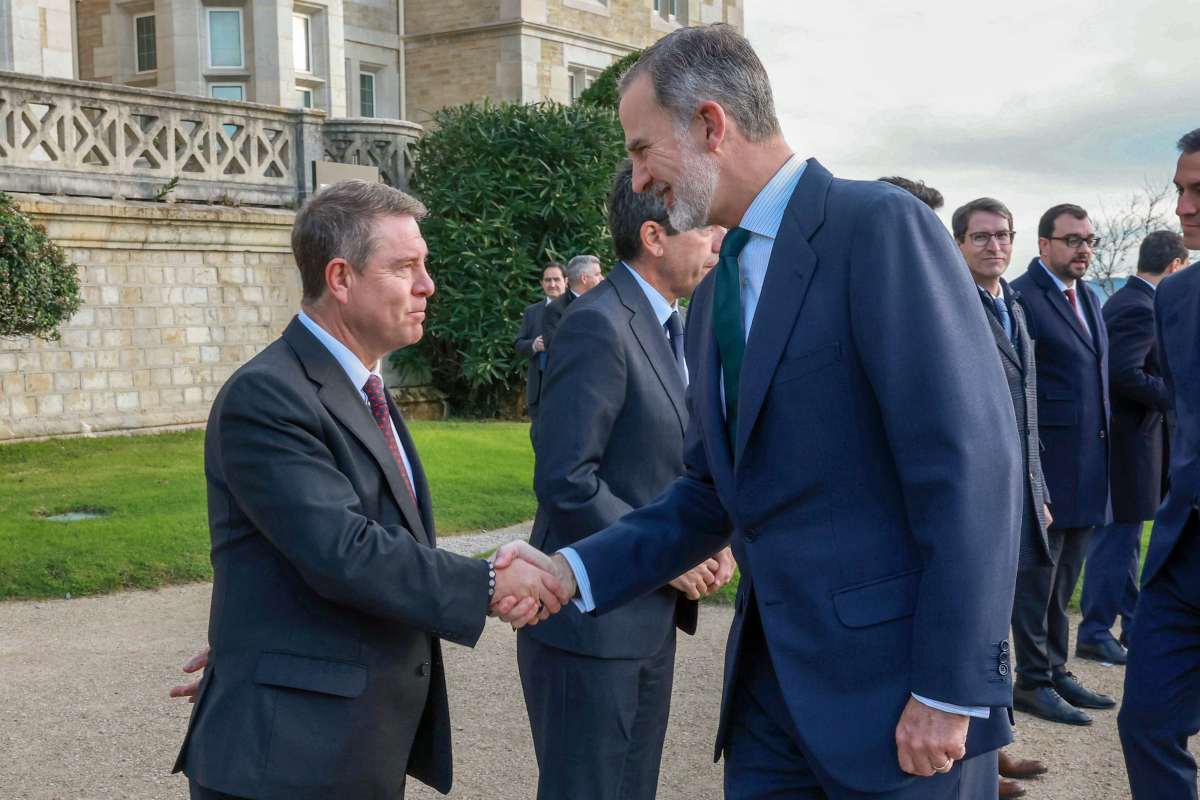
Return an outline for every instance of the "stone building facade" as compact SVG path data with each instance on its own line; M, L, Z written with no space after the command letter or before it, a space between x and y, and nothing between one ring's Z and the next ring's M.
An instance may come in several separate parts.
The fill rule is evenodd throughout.
M190 425L204 422L216 392L233 371L278 336L298 307L301 294L298 273L290 252L290 231L295 212L284 209L256 209L24 195L15 195L19 207L36 220L79 266L83 306L62 328L59 342L0 337L0 441L41 436Z
M646 46L680 25L725 21L742 28L742 0L78 0L77 43L80 79L291 107L324 109L331 117L385 117L427 122L438 107L487 98L520 102L548 100L570 103L604 67L628 52Z

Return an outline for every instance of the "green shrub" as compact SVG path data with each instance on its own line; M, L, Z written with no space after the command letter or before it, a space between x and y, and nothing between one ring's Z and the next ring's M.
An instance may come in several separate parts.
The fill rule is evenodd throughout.
M623 139L617 116L609 109L587 106L490 104L449 107L436 113L431 131L416 145L416 169L411 186L430 211L421 228L430 250L429 265L438 288L431 302L425 337L417 348L399 351L397 367L410 367L414 359L428 360L435 385L449 396L453 413L486 417L515 415L526 363L511 347L524 307L540 296L538 281L543 262L552 259L563 262L580 253L595 253L607 262L611 249L605 207L611 176L623 156Z
M76 266L67 260L63 251L48 238L43 228L36 225L17 208L11 197L0 191L0 336L32 336L48 340L58 339L58 327L77 311L81 302Z
M577 104L591 105L617 110L619 103L619 96L617 86L619 79L638 59L643 51L639 50L628 54L612 64L600 73L589 87L578 98Z

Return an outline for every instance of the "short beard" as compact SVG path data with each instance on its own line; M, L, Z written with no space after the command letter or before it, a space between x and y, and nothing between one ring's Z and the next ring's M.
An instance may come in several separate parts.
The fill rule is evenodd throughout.
M675 202L668 209L669 222L676 231L681 232L709 225L709 215L719 180L719 170L715 157L697 149L693 149L687 140L685 131L677 132L676 139L680 148L682 167L681 175L672 188Z

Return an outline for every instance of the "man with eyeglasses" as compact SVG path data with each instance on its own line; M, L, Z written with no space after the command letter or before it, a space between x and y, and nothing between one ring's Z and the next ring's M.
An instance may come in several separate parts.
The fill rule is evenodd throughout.
M1047 534L1047 560L1019 567L1013 623L1017 678L1014 688L1014 707L1050 721L1076 725L1090 725L1092 720L1082 709L1106 709L1116 705L1112 697L1085 688L1066 667L1069 638L1068 605L1079 578L1093 528L1109 523L1108 466L1109 407L1107 377L1108 340L1098 298L1081 282L1099 242L1086 210L1076 205L1064 204L1051 207L1038 222L1039 258L1034 258L1025 274L1013 281L1028 323L1029 335L1036 343L1037 414L1045 479L1053 515Z
M1001 277L1010 264L1014 236L1012 215L1004 203L984 196L970 202L955 210L951 222L952 232L978 290L1005 375L1016 419L1023 460L1024 476L1016 600L1044 610L1049 604L1049 587L1037 578L1051 560L1046 528L1051 520L1041 463L1037 410L1036 360L1023 309L1016 301L1018 296ZM999 798L1021 797L1026 792L1017 781L1045 773L1047 769L1041 762L1009 755L1002 750L999 754ZM1028 638L1029 632L1021 629L1025 616L1013 614L1015 636Z

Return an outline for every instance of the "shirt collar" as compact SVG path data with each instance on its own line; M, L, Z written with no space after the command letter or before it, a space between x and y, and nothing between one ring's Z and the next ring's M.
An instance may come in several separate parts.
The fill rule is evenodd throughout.
M993 301L1004 297L1003 286L998 285L998 294L993 295L980 285L976 284L977 288L981 294L988 299Z
M299 321L322 343L343 369L353 386L361 392L368 378L373 374L381 377L378 363L374 369L368 369L352 351L313 320L302 310L298 314Z
M807 166L807 161L793 154L780 168L754 199L746 211L739 225L754 234L772 239L777 235L785 211L799 181Z
M1069 287L1055 274L1047 267L1043 261L1039 258L1038 263L1046 273L1053 281L1060 291L1066 291Z
M660 326L665 325L671 314L677 310L677 304L669 303L663 295L640 275L637 270L623 260L622 263L638 283L650 304L654 312Z

